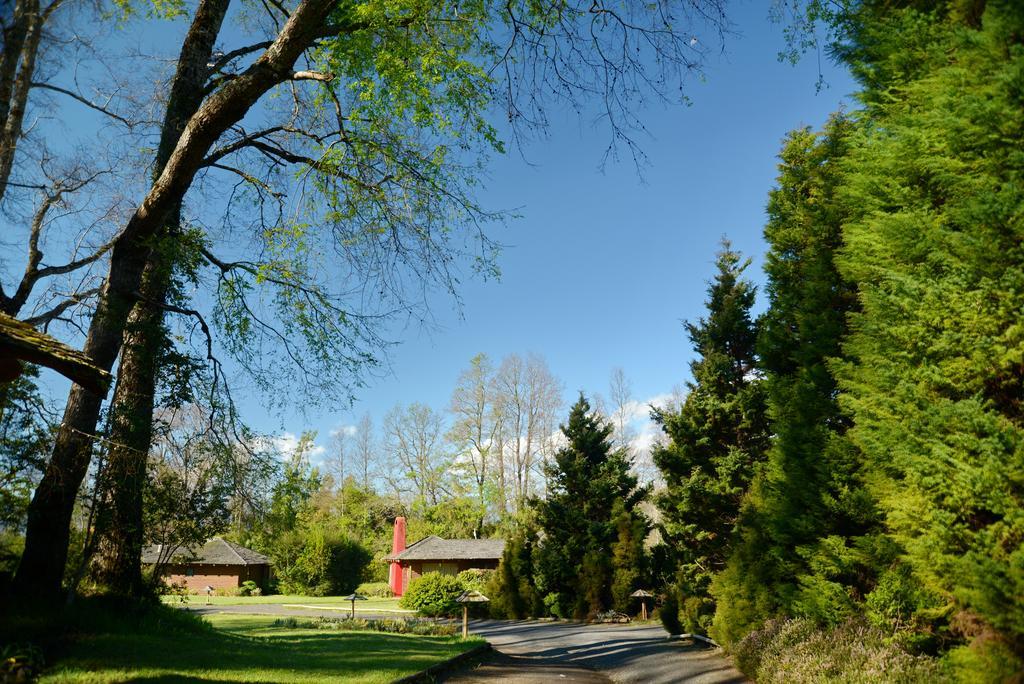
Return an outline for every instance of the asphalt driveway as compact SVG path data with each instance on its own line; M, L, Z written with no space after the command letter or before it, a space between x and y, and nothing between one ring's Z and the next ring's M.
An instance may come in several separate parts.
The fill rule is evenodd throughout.
M575 623L530 621L473 621L470 627L472 633L485 637L498 652L496 658L472 670L458 673L443 681L465 684L487 681L510 681L522 684L553 681L611 682L648 682L652 683L691 682L698 684L720 684L746 682L746 678L716 649L693 643L668 640L663 629L655 625L590 625Z
M668 640L660 625L598 625L530 620L519 621L475 620L470 623L470 631L487 639L496 651L494 656L475 668L454 673L441 681L457 684L474 684L499 681L520 684L542 684L549 682L604 684L611 682L649 682L653 684L684 682L699 684L732 684L748 681L719 650L694 643ZM347 607L288 606L280 604L256 604L252 605L191 606L185 609L200 613L225 613L266 614L287 617L343 617L348 615ZM357 610L359 617L398 617L393 613L387 615Z

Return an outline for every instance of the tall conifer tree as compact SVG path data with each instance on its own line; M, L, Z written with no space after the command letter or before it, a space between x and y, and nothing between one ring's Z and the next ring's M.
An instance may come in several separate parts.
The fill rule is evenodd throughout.
M829 368L847 332L846 315L856 308L856 287L838 273L834 259L842 244L842 222L848 213L836 194L844 177L842 166L854 126L848 118L837 115L820 134L802 128L790 133L782 149L777 188L770 193L765 237L769 245L765 266L769 307L761 320L758 350L765 378L773 438L765 469L755 482L740 527L740 538L726 572L716 579L713 593L719 601L714 633L728 644L777 612L834 622L855 612L854 596L864 594L872 560L865 556L859 540L877 520L876 508L860 482L862 467L861 456L845 437L850 421L838 408L836 383Z
M707 317L685 325L697 357L690 365L692 377L687 398L678 412L654 411L654 417L670 440L651 454L667 485L657 501L663 517L663 532L678 561L678 580L684 629L706 632L712 612L708 591L712 576L723 569L731 549L741 504L768 444L764 389L756 371L756 325L750 314L756 295L755 287L742 276L750 260L745 260L725 241L716 261L717 273L708 288Z
M840 401L855 419L850 438L865 452L887 527L924 590L906 591L900 576L886 575L880 585L890 594L908 596L913 618L932 618L929 632L966 643L951 659L996 680L1018 676L1024 652L1024 233L1024 7L1020 2L992 0L985 2L946 2L927 13L911 9L863 14L846 55L867 83L873 126L856 140L844 183L845 204L851 208L839 270L845 278L859 283L861 308L853 317L839 373ZM906 619L878 591L867 599L870 607ZM1010 652L1017 656L1016 668L1007 665Z
M619 539L619 525L624 514L640 520L646 532L646 520L636 506L647 496L648 488L638 486L638 479L631 471L631 460L624 450L614 448L611 439L613 426L594 413L582 394L571 410L567 424L561 427L567 445L559 450L547 468L549 496L537 503L538 519L544 534L544 540L538 551L539 578L546 606L558 617L581 617L608 609L611 605L613 573L617 568L621 579L623 570L613 566L614 548Z

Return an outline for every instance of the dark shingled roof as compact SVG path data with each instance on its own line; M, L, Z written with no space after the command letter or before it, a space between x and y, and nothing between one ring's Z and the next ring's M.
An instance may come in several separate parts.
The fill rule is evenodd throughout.
M215 536L201 548L194 550L182 548L174 552L172 557L173 561L189 564L247 565L265 565L270 564L270 560L265 556L252 550ZM142 564L156 564L160 557L161 545L149 545L143 549Z
M500 560L506 542L502 539L456 539L448 540L432 535L414 543L401 553L391 556L387 556L384 560L393 561L408 561L415 560L419 561L462 560Z

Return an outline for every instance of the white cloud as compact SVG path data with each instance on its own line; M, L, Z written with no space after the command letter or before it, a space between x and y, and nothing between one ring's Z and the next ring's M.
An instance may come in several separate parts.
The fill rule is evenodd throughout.
M343 435L347 437L353 437L357 431L357 425L341 425L341 426L334 428L329 431L329 435L333 438L339 435Z
M299 445L299 436L293 433L287 431L279 435L271 438L272 445L285 456L291 455ZM311 461L317 461L321 459L326 452L326 448L321 445L314 444L307 453Z
M661 408L665 408L670 405L675 401L675 395L671 393L660 393L642 401L636 400L631 400L623 407L623 411L626 418L626 423L635 427L640 423L647 425L653 423L650 419L651 407Z

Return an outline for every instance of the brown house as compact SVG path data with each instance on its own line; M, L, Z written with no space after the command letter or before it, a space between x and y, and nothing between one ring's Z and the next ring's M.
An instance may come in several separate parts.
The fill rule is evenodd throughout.
M270 577L270 561L266 556L219 537L214 537L198 550L183 549L172 550L162 545L150 545L143 550L142 561L144 565L162 565L161 574L169 584L182 584L192 593L204 593L208 586L218 589L238 588L244 581L252 581L261 587L265 587Z
M476 569L497 569L506 543L501 539L458 539L448 540L432 535L414 543L401 552L387 556L385 560L400 566L400 586L393 587L394 593L399 596L403 595L410 583L422 575L431 572L454 575L465 570Z

